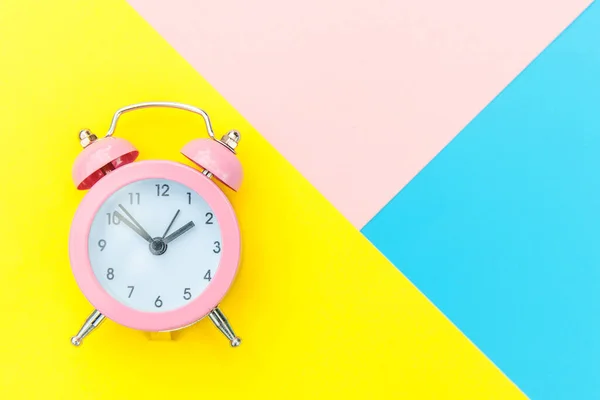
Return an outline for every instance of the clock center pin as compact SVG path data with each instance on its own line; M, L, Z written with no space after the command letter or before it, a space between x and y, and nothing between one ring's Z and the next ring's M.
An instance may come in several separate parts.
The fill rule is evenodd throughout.
M165 253L168 247L168 245L164 242L162 238L158 237L154 238L153 238L152 242L149 243L150 252L155 255L161 255Z

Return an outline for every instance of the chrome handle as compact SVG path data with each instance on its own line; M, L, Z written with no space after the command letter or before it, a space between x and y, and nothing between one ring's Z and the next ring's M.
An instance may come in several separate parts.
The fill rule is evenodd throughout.
M146 102L130 105L122 108L116 111L114 115L109 129L105 136L109 137L114 134L119 117L123 114L127 112L139 109L157 107L175 108L195 113L203 117L209 135L212 139L216 139L212 127L209 116L204 110L187 104L171 102Z

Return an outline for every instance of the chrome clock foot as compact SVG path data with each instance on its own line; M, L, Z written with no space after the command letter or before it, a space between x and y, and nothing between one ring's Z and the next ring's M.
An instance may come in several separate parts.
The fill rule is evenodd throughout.
M220 309L218 307L209 313L209 317L216 326L227 338L229 340L232 347L238 347L241 343L241 339L235 335L235 334L227 319Z
M77 334L71 338L71 343L76 346L79 346L84 338L96 328L97 328L104 319L106 317L97 310L94 310L91 315L87 318L85 322Z

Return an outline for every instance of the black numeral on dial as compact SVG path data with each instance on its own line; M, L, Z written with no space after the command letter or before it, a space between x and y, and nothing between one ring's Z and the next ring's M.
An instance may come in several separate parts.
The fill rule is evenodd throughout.
M108 268L106 277L107 277L108 280L113 280L114 278L114 269L112 268Z
M187 192L188 200L188 204L190 204L191 206L192 201L191 196L191 192Z
M103 251L105 249L106 245L106 241L103 239L102 239L98 241L98 245L100 249L100 251Z
M185 300L190 300L192 296L190 290L190 288L185 288L184 292L183 297Z
M160 296L158 296L154 303L155 307L159 308L162 307L163 303L163 302L160 298Z
M209 224L213 224L212 220L214 216L213 215L211 212L207 212L205 215L207 218L206 222L204 223Z
M212 278L211 274L211 270L208 270L205 275L204 278L204 279L209 281L210 282Z
M106 216L107 214L108 225L112 225L110 224L117 225L118 225L122 222L116 212L112 212L114 213L107 213Z
M169 192L168 194L170 188L168 184L164 184L160 185L161 184L156 184L156 190L157 196L161 196L164 197L169 196Z
M139 205L140 203L140 193L136 192L137 193L128 193L129 197L130 204L132 205L136 204Z
M130 290L128 297L129 298L131 298L132 294L134 290L134 286L127 286L128 290L129 288Z
M213 252L216 254L220 253L221 251L220 243L219 241L215 241L214 244L215 248L214 246Z

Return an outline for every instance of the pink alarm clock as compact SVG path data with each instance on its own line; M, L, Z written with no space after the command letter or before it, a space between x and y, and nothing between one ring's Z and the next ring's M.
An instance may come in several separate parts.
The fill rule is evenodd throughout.
M131 328L153 332L176 330L191 325L207 315L235 348L240 342L218 305L229 289L236 275L240 259L240 232L234 211L227 197L212 179L216 178L233 190L238 190L242 179L242 167L234 152L241 138L237 131L230 131L219 140L215 137L207 112L189 105L167 102L150 102L131 105L117 110L105 138L99 138L88 130L80 132L79 138L84 149L76 159L73 169L73 179L77 189L88 190L73 218L69 240L69 256L74 277L81 291L95 309L71 341L76 346L106 318ZM203 116L210 138L194 139L181 150L182 154L203 169L198 170L181 163L163 160L134 162L139 153L129 141L113 136L118 119L125 112L148 107L168 107L186 110Z

